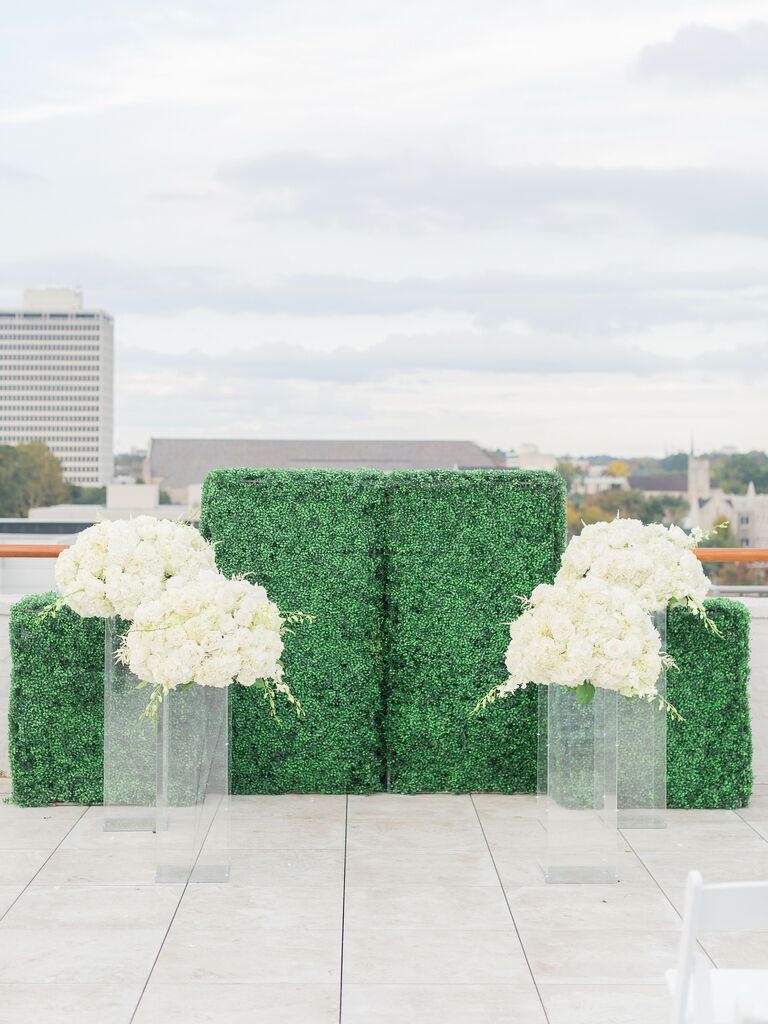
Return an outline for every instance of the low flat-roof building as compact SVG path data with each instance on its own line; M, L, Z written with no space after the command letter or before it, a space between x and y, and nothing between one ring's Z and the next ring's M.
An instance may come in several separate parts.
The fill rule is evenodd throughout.
M414 440L338 440L186 439L152 438L145 464L144 482L155 484L167 491L173 501L186 501L189 486L200 485L212 469L241 467L302 469L319 468L350 470L364 468L386 471L432 469L504 469L504 460L470 441Z

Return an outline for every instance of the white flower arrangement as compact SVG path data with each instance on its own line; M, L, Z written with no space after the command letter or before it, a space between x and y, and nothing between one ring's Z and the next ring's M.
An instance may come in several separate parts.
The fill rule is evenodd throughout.
M153 720L165 696L171 691L194 684L224 688L234 682L244 686L260 686L272 713L276 717L277 697L282 694L300 715L301 707L283 678L283 667L280 660L283 650L283 636L290 623L310 618L299 613L284 617L263 588L241 577L228 579L216 571L202 571L192 580L177 576L170 580L157 598L139 604L117 656L145 685L154 688L145 714Z
M75 543L60 554L55 565L56 583L61 595L59 602L67 605L82 616L133 618L141 602L158 600L171 579L191 579L204 570L215 570L214 548L191 525L147 516L140 516L132 519L100 522L80 533Z
M596 687L616 691L624 696L665 703L657 692L657 683L662 667L672 662L662 651L660 637L648 614L628 589L610 585L598 577L590 577L539 585L525 603L525 610L510 626L510 643L506 654L507 680L495 688L480 702L479 707L525 687L530 683L565 686L576 690L580 703L590 702Z
M610 522L601 522L585 526L580 535L573 538L567 546L555 584L585 578L598 579L631 592L646 611L654 612L676 604L684 605L711 625L704 606L704 600L709 588L709 582L693 549L707 535L697 529L688 535L677 526L666 527L660 524L645 525L638 520L617 518Z

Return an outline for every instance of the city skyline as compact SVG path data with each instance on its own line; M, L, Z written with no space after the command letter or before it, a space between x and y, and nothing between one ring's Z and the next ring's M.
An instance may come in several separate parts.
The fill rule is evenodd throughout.
M551 451L565 435L581 453L615 446L629 456L687 449L691 432L702 451L724 444L764 450L768 233L765 176L768 154L760 127L768 86L768 25L763 4L748 0L602 5L480 3L384 9L368 3L342 13L335 4L292 2L270 11L227 0L213 14L203 0L185 0L171 8L140 0L133 5L83 3L63 22L19 10L10 22L11 52L0 73L4 250L0 258L0 305L9 306L24 286L80 286L116 319L116 448L143 446L150 436L432 438L466 437L492 448L530 440Z

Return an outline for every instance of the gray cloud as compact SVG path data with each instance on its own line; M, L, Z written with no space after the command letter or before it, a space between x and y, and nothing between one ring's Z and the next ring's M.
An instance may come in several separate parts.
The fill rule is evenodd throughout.
M298 344L261 343L248 350L239 349L215 356L196 352L181 355L135 349L121 352L119 373L164 373L182 380L213 381L222 386L221 399L225 400L234 390L247 392L252 381L319 381L349 384L372 382L379 384L396 377L451 372L474 374L554 374L597 373L647 375L661 372L720 371L747 371L754 376L768 374L768 354L763 346L744 345L732 351L688 357L650 353L638 347L597 340L577 342L570 338L540 333L531 336L507 332L447 332L415 336L394 336L363 350L340 346L323 352Z
M311 317L336 316L393 316L433 311L469 315L485 328L518 321L549 332L566 332L573 337L606 336L663 324L755 322L768 316L768 278L765 273L727 270L667 273L599 271L565 274L492 272L431 278L411 276L387 281L340 275L292 275L268 284L237 282L226 271L206 266L143 267L90 255L75 254L54 259L0 266L0 283L9 296L29 282L88 282L87 300L116 312L169 313L205 308L227 313L284 314Z
M254 220L293 219L358 230L372 229L409 232L434 229L473 231L481 229L511 228L556 231L611 230L639 223L669 231L725 233L750 236L768 234L768 183L762 173L733 169L652 169L640 167L609 168L544 165L495 165L463 161L447 156L402 155L385 158L330 159L304 153L279 153L221 168L219 179L241 190L252 199Z
M40 175L22 168L7 164L0 163L0 180L11 183L37 183L44 180Z
M680 29L671 41L646 47L641 51L636 67L637 74L644 78L678 79L693 82L718 84L768 78L768 21L753 21L732 30L697 24L687 25Z

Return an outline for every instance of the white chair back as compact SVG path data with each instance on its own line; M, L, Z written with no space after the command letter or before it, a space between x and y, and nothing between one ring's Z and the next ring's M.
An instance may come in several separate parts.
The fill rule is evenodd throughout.
M677 967L672 1024L714 1024L712 993L712 965L707 956L698 949L697 937L703 932L768 930L768 882L745 882L705 884L699 872L693 871L688 874L681 941Z

